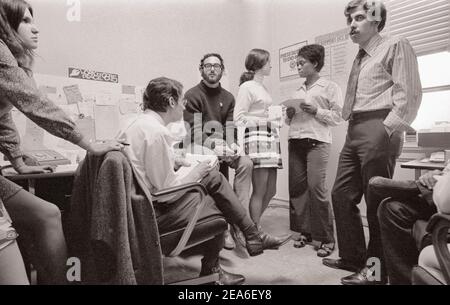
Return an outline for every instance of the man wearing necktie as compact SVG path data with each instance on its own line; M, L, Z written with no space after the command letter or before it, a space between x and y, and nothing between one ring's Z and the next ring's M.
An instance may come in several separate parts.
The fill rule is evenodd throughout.
M396 160L401 152L403 140L403 132L411 129L410 124L415 118L421 101L421 87L416 56L409 42L403 38L383 38L379 33L384 28L387 13L384 4L378 1L354 0L347 4L344 12L349 26L349 35L353 42L359 45L359 51L352 66L342 113L343 118L349 122L346 139L340 155L336 178L332 192L332 201L336 224L339 253L340 258L336 259L323 258L323 264L333 268L348 270L354 273L341 279L342 284L375 284L386 283L387 279L383 262L383 253L377 216L377 210L382 198L368 191L369 180L376 175L392 179ZM363 227L358 205L364 195L367 208L367 219L369 230L369 242L366 249Z

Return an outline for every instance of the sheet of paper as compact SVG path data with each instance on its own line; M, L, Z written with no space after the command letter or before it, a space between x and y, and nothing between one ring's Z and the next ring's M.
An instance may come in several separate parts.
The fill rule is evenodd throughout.
M78 85L73 85L69 86L64 86L63 89L65 95L67 100L67 104L74 104L81 103L83 99Z
M118 103L118 98L116 94L97 94L95 98L95 101L96 105L101 106L108 106L117 105Z
M306 101L303 99L290 99L283 101L281 104L287 107L292 107L296 109L296 112L300 112L301 111L300 104Z
M119 116L118 111L116 106L100 106L96 105L94 108L95 120L95 132L96 140L110 140L114 138L117 134L119 130Z
M207 161L211 167L213 167L217 165L219 161L218 160L217 156L213 155L207 155L193 154L187 153L185 157L185 158L191 165L188 167L184 167L184 166L179 169L178 168L177 174L181 177L186 177L192 170L195 166L201 162L203 162Z

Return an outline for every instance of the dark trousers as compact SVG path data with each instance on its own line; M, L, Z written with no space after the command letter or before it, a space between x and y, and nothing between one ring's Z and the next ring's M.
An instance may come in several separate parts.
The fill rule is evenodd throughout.
M334 232L331 211L331 206L327 198L327 190L325 185L326 179L326 172L330 149L330 144L310 139L291 139L289 142L289 194L290 216L290 228L294 231L309 235L315 240L325 243L334 243Z
M212 170L201 182L207 190L209 195L204 199L208 201L200 215L200 219L208 218L213 215L223 215L228 223L237 225L241 231L245 233L250 228L255 225L246 213L244 208L236 196L231 186L228 181L219 171ZM198 202L199 198L198 194L187 193L175 202L171 203L167 203L155 204L158 226L161 234L181 227L186 226ZM213 265L212 261L217 259L218 254L223 246L223 241L221 244L216 241L209 242L210 248L204 252L205 256L203 262ZM204 261L208 258L208 262Z
M394 171L396 158L400 155L402 140L402 133L395 132L389 137L382 122L389 111L374 111L354 115L349 124L345 143L340 155L336 178L332 192L332 201L335 218L339 251L339 256L363 267L367 259L371 257L382 259L382 250L377 213L378 206L383 198L375 194L368 194L368 182L372 177L377 176L392 178ZM367 249L360 212L358 206L364 194L367 208L367 217L370 238Z
M420 250L417 246L412 234L412 230L414 223L418 220L428 220L436 211L435 205L428 199L431 192L420 186L417 182L411 181L396 181L388 182L381 179L374 179L370 184L371 188L371 192L376 192L385 197L389 197L381 203L378 209L378 215L384 254L384 259L389 279L390 284L396 285L401 284L411 284L411 273L413 266L417 264Z

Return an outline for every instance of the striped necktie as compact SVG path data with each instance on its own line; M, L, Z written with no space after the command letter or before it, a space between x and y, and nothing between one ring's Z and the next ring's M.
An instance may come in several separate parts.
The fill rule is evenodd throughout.
M365 50L361 48L358 53L354 61L349 78L347 88L344 104L342 111L342 117L344 120L348 120L351 114L356 98L356 92L360 70L362 60L366 54Z

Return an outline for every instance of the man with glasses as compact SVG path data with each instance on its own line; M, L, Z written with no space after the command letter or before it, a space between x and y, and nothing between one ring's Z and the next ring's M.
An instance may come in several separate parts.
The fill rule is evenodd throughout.
M239 148L236 144L236 134L233 121L233 113L235 104L235 100L232 94L221 86L220 81L223 75L224 69L224 61L220 54L212 53L205 54L200 62L199 69L202 79L200 83L186 92L185 96L187 103L184 113L184 120L189 123L191 131L190 136L190 142L207 147L215 152L221 162L221 172L227 176L228 167L235 169L234 186L234 190L238 198L245 208L248 209L250 197L250 190L252 175L253 164L249 157L239 155ZM230 250L234 248L235 244L228 230L225 237L225 248Z

